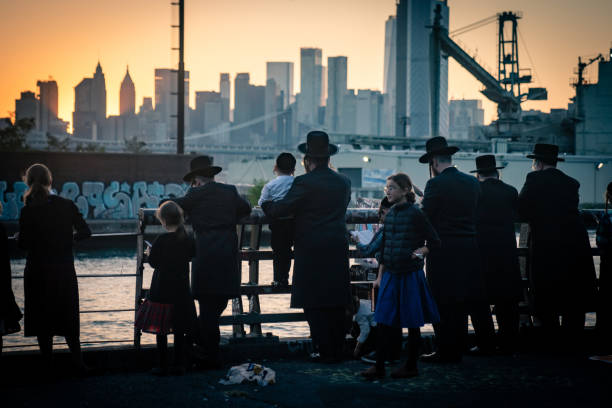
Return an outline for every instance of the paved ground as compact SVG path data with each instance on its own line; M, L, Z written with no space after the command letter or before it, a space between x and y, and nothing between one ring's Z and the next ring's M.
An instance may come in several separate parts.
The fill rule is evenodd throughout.
M76 379L60 374L51 379L35 369L5 377L0 386L0 406L5 407L174 407L376 407L522 407L612 407L612 364L590 361L583 356L575 357L529 354L515 356L467 357L462 364L438 365L420 363L420 376L414 379L396 380L388 379L368 383L355 374L367 366L359 361L350 361L333 365L312 363L303 358L264 360L258 361L276 371L278 383L265 387L249 384L225 386L218 383L227 370L197 371L174 377L155 377L144 371L111 370L85 379Z

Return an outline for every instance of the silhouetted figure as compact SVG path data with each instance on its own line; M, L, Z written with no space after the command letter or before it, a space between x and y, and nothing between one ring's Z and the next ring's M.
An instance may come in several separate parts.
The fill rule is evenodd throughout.
M291 218L279 219L271 220L269 225L271 232L271 245L273 252L273 280L272 284L275 286L288 286L288 281L289 273L291 266L291 249L293 245L295 230L295 223L292 217ZM292 154L284 152L277 157L273 172L277 174L277 177L265 185L262 190L258 203L260 205L266 201L277 201L285 197L293 182L296 160Z
M579 213L579 183L556 168L557 162L565 160L558 157L558 145L536 144L533 153L526 157L533 159L533 171L527 175L526 181L519 195L519 216L530 225L529 247L530 251L530 280L536 317L540 320L550 347L561 344L565 339L574 344L582 332L585 321L585 313L590 307L594 307L595 291L595 273L588 235ZM560 315L562 318L562 326L566 332L561 336L558 332Z
M606 190L605 197L605 210L599 220L596 237L596 242L600 252L599 284L597 314L597 328L601 342L607 353L612 351L612 218L608 212L610 204L612 201L612 183L609 183Z
M484 279L488 305L495 305L496 318L499 330L497 344L502 352L510 352L515 349L519 327L519 311L518 304L521 298L521 280L514 223L517 219L518 199L518 194L517 190L499 179L499 170L504 166L497 166L494 155L484 155L476 158L476 170L472 171L476 173L481 186L481 192L476 215L476 225L479 248L482 261Z
M12 276L10 264L9 248L9 244L4 225L0 222L0 354L2 351L3 343L2 336L18 332L22 329L19 322L23 316L20 309L16 303L12 288ZM3 210L2 204L0 201L0 216Z
M156 334L156 341L160 359L160 367L153 370L153 374L165 375L170 372L181 374L185 371L185 347L191 345L197 322L194 300L190 290L189 273L189 263L195 252L195 242L186 232L183 223L183 211L177 204L171 201L167 201L160 206L156 213L157 218L168 232L157 237L149 251L148 258L148 263L155 269L153 274L147 299L140 308L136 320L136 326L146 332ZM167 335L172 331L174 338L174 369L169 371L167 344Z
M238 237L236 231L236 225L240 219L250 214L250 204L239 195L235 186L214 182L214 176L220 172L221 168L213 165L212 156L200 156L193 159L190 164L191 171L182 178L192 184L184 197L171 200L181 206L187 215L195 232L196 252L192 264L191 284L193 297L198 301L200 313L199 317L200 327L199 341L204 358L202 363L204 368L217 368L221 366L219 347L220 338L219 318L226 307L229 299L239 297L241 280L238 256Z
M74 362L79 370L85 370L81 354L80 340L79 297L77 280L74 265L73 242L90 237L91 231L73 202L50 193L52 175L48 168L42 164L34 164L27 169L25 179L28 189L24 196L25 205L22 209L19 221L20 228L18 241L21 248L28 252L24 274L25 308L25 336L37 336L40 349L47 361L51 359L53 335L64 336L73 356Z
M476 236L476 212L480 191L480 186L476 178L461 172L452 165L452 155L460 149L448 145L444 137L435 137L428 140L426 144L427 153L419 158L420 163L429 163L431 177L426 185L422 202L422 210L426 214L441 240L441 247L432 249L427 259L427 279L440 313L440 323L434 326L436 336L437 352L422 357L424 361L439 362L456 362L461 361L467 334L467 314L469 310L476 331L482 333L491 332L488 328L481 329L478 324L489 325L490 312L474 305L482 305L485 300L480 258ZM482 311L483 316L478 316L477 311Z
M295 178L292 186L284 199L277 201L269 201L262 203L262 208L268 216L276 218L294 215L296 226L294 250L295 257L292 284L291 308L303 308L309 325L314 347L319 349L321 361L335 362L342 359L345 332L344 327L345 308L350 307L351 301L348 256L348 243L345 217L347 207L350 201L350 179L329 169L329 157L337 152L337 146L329 144L328 134L321 131L312 131L307 136L307 142L300 145L298 149L305 154L304 163L307 173Z
M439 313L429 290L423 270L424 264L423 257L429 253L429 247L440 247L440 240L424 213L415 204L415 196L410 178L406 174L398 173L387 178L385 191L388 201L393 205L386 216L383 232L382 258L377 279L373 285L380 288L374 318L377 324L377 356L376 365L360 373L366 380L385 377L384 363L391 351L395 328L408 328L408 359L391 373L392 378L406 378L418 375L417 359L421 341L420 327L427 323L439 323Z

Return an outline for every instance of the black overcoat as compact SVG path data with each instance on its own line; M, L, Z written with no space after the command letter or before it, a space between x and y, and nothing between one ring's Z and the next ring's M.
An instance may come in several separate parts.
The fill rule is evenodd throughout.
M518 193L516 189L498 179L492 178L481 182L481 193L478 205L476 220L477 236L482 262L486 293L490 305L505 301L520 300L521 294L521 280L514 223L517 219Z
M319 167L309 173L296 177L291 188L283 200L262 203L262 208L267 215L273 218L294 215L296 224L294 250L295 257L292 284L291 308L317 308L342 307L350 304L350 283L348 253L348 242L345 216L351 193L350 182L348 178L326 167Z
M219 295L224 295L230 298L239 296L241 280L238 253L238 239L236 231L236 224L242 218L250 214L251 209L250 204L239 195L235 186L214 182L210 182L202 186L190 188L184 197L172 199L183 208L194 229L196 245L196 253L192 263L191 283L193 298L200 299L210 294Z
M590 308L594 308L595 290L595 273L588 235L578 210L579 198L579 182L555 168L529 173L519 196L519 216L530 225L529 247L530 251L530 281L536 313L552 311L560 312L567 311L586 311Z
M91 231L73 202L52 194L44 203L35 205L27 202L20 214L19 246L28 252L24 271L25 313L25 336L46 335L78 336L80 323L79 316L79 300L77 280L74 267L73 248L73 241L90 237Z
M426 185L422 202L422 208L440 237L441 243L440 247L431 249L426 262L426 275L435 300L439 304L483 300L485 295L480 256L476 236L476 211L481 189L476 178L459 171L454 167L449 167L439 175L429 180Z

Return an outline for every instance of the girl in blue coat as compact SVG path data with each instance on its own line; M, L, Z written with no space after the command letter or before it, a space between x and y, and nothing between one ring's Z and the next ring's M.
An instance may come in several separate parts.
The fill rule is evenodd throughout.
M408 328L408 359L391 373L392 378L406 378L418 375L417 358L421 340L420 329L426 323L437 323L439 319L438 311L427 284L423 270L424 264L423 258L429 253L429 248L440 246L440 239L425 215L415 204L415 196L410 178L406 174L398 173L388 177L385 189L386 197L393 206L385 218L381 259L378 277L373 287L380 287L374 319L378 325L377 363L360 374L367 379L381 378L385 376L384 362L388 357L394 330L398 328Z

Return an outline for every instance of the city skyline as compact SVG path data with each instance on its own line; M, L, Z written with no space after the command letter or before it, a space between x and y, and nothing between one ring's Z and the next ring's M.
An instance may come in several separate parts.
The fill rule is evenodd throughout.
M395 15L395 1L339 1L326 5L321 1L310 2L270 0L256 6L241 0L230 3L209 0L201 2L187 2L186 25L186 68L192 72L189 100L191 107L195 107L195 91L219 90L219 72L229 72L232 81L238 72L249 72L253 85L266 85L266 61L286 61L295 63L294 88L296 94L300 89L300 47L321 47L324 66L328 56L345 55L350 61L347 80L349 89L382 90L385 23L390 15ZM4 23L2 30L14 30L8 51L19 63L9 63L0 68L0 116L8 116L21 92L36 91L36 81L51 77L57 81L59 90L59 117L71 121L74 107L74 88L81 78L88 77L99 59L106 76L108 115L118 115L120 84L128 64L136 90L136 107L140 106L143 96L154 97L154 68L171 67L170 37L171 7L165 2L138 9L140 26L133 21L134 13L143 2L135 1L129 5L113 0L101 5L84 6L68 0L51 5L46 2L29 1L1 5L2 9L15 17ZM612 13L612 3L592 0L592 8L579 7L572 1L540 1L537 6L525 1L492 1L476 9L473 0L450 0L450 31L506 9L518 9L524 11L519 27L525 41L521 49L521 66L535 68L536 85L549 88L549 101L526 103L524 109L564 108L573 92L569 84L578 57L606 52L612 39L612 29L602 22ZM449 64L449 98L483 99L486 123L495 115L494 106L480 95L481 85L452 60ZM496 25L491 25L457 38L469 49L474 50L486 66L494 67L496 58ZM36 32L41 15L57 24L57 32L49 33L46 41L33 42L25 33ZM92 39L100 26L112 16L115 22L112 34L107 32L108 40ZM71 28L61 25L65 18L73 18L80 13L81 17ZM226 28L211 22L221 16L236 18L225 22ZM37 52L34 59L21 57L21 49ZM535 66L531 66L524 45L528 47ZM287 30L291 30L284 36L275 35L275 30ZM596 68L592 66L587 77L596 77ZM97 18L83 19L85 11ZM124 14L116 15L121 4ZM360 30L345 31L358 25ZM115 41L121 34L124 42ZM235 15L239 9L244 15ZM200 23L210 21L212 26ZM251 18L245 23L247 13Z

